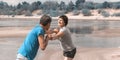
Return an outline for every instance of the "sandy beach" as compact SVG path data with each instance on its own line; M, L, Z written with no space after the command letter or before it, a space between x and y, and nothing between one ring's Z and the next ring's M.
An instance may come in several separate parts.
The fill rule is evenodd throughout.
M30 30L28 29L23 29L25 30L21 29L22 30L16 29L8 30L8 28L5 29L7 30L2 29L4 30L0 30L0 49L1 47L0 52L1 50L0 55L0 60L15 60L17 52L17 51L19 47L22 43L24 39L24 38L26 35ZM120 58L120 48L103 48L95 47L97 48L82 47L77 46L77 53L74 59L75 60L119 60ZM52 41L51 40L49 45L48 43L47 49L44 51L39 50L39 51L35 59L36 60L63 60L62 51L59 45L60 44L52 45L51 44ZM19 37L23 37L22 39Z
M95 48L81 47L77 47L77 53L74 59L75 60L119 60L120 58L120 48ZM3 38L0 39L0 49L1 47L0 52L1 50L0 55L0 60L15 60L16 58L17 51L20 45L22 44L23 40L24 39L17 39L20 37L11 37L11 39ZM62 51L59 46L60 45L52 45L48 44L47 49L44 51L39 50L39 51L35 59L36 60L63 60Z
M77 53L74 59L75 60L119 60L120 58L120 52L119 54L120 50L120 49L116 48L78 48L77 51ZM43 60L53 60L51 59L56 60L63 60L62 51L51 49L52 50L47 50L43 53L45 54L41 59L39 56L38 59L40 58L40 60L42 59ZM50 54L46 54L49 52L50 52ZM52 52L53 51L55 52Z
M13 27L5 27L7 26L0 28L0 60L15 60L16 58L17 51L20 46L24 40L25 37L32 27L18 27L20 26L16 27L17 26ZM74 59L75 60L120 60L120 48L118 47L110 47L106 48L98 47L91 47L83 46L79 46L79 43L75 44L78 45L77 48L77 53ZM62 50L61 49L59 45L58 41L52 42L54 41L49 41L49 43L46 50L44 51L39 50L39 51L35 59L36 60L63 60ZM90 36L99 38L104 37L110 38L112 37L120 39L117 37L120 37L120 29L118 28L116 29L109 29L97 31L95 31L90 34L89 33L87 37ZM109 19L118 21L120 19L118 18L114 19L115 18L111 19L110 17L108 18L103 18L103 20L106 19L110 20ZM4 18L0 18L0 20L5 19L9 19L9 18L3 17ZM83 37L87 35L84 34L83 35L79 35ZM97 17L93 18L90 20L96 19L96 18ZM14 19L12 18L10 16L10 20L11 19ZM71 17L71 19L74 18L76 17ZM86 19L84 18L86 17L82 18L80 19ZM90 45L89 39L88 42ZM97 41L99 40L95 40L93 41ZM81 41L81 43L83 42L85 41ZM92 17L87 17L90 18ZM35 18L38 19L40 18ZM55 16L54 18L56 18ZM102 20L102 17L101 18ZM114 43L113 44L114 46Z

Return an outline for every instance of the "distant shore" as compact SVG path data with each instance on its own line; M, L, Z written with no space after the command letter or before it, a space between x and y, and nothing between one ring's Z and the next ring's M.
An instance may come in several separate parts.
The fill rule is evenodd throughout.
M110 17L96 16L84 16L76 15L78 16L67 15L69 19L73 19L84 20L89 20L87 19L92 20L108 20L110 21L115 20L113 21L117 20L115 21L120 20L120 17L111 17L110 15ZM41 14L40 16L29 16L19 15L21 16L17 15L13 17L11 15L7 16L9 15L0 15L0 20L7 19L22 19L20 20L25 19L40 19L41 18ZM58 17L52 17L52 19L58 19Z

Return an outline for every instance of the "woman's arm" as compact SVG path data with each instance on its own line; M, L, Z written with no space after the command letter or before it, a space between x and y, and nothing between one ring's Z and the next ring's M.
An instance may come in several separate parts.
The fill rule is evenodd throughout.
M64 34L64 33L59 31L57 34L52 35L52 39L54 40L59 38L63 36Z
M47 32L48 36L50 39L50 40L54 40L60 38L58 37L62 37L64 33L59 31L59 30L60 29L56 28L52 30L48 30Z

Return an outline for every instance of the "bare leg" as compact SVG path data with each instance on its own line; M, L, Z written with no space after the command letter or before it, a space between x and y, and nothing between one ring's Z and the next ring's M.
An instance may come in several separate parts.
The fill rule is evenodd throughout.
M64 60L73 60L73 58L65 57L64 56Z

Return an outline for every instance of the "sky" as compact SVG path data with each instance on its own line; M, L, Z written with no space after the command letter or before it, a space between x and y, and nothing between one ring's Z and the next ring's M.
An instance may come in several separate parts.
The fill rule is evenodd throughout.
M76 2L75 1L77 0L0 0L1 1L6 2L10 5L17 5L20 1L20 3L24 1L31 3L37 1L45 2L46 1L57 1L58 2L63 1L67 3L70 1ZM106 1L111 2L115 2L120 1L120 0L85 0L88 1L99 2L103 3L102 2Z

